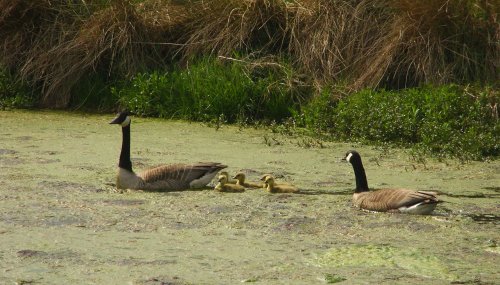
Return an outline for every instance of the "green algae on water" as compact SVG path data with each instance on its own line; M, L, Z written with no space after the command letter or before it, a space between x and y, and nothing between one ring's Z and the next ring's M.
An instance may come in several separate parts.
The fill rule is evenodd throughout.
M388 245L354 245L345 247L331 249L317 259L317 263L322 266L333 267L376 267L399 268L405 269L412 274L449 280L456 280L456 276L451 275L449 268L440 259L435 256L416 249L403 249Z

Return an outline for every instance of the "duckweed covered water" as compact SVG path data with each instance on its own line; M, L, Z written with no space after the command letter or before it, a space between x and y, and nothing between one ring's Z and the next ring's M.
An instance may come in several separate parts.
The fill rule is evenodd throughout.
M201 124L136 118L132 122L132 157L136 171L163 163L178 162L217 161L227 164L230 174L242 169L250 180L256 180L261 174L272 172L282 181L294 184L302 190L301 194L269 194L259 190L249 190L244 193L216 193L210 190L161 193L136 191L120 192L113 187L121 142L120 129L107 123L114 116L104 116L62 113L13 111L0 113L0 284L213 284L236 284L241 282L260 284L498 284L500 255L497 244L500 240L499 212L500 208L500 161L461 163L454 161L438 162L429 158L425 164L415 162L402 150L379 149L349 144L323 143L324 148L304 148L303 138L287 137L267 131L224 126L218 130ZM370 187L405 187L414 189L439 191L445 203L438 205L435 216L422 216L363 212L351 207L350 199L354 185L354 177L351 166L340 161L346 151L355 148L362 154Z

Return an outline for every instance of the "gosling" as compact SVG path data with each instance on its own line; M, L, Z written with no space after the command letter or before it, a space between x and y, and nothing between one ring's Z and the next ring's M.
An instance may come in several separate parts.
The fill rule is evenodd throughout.
M245 188L243 186L235 184L228 183L227 180L227 176L223 175L219 175L218 178L218 183L215 187L214 190L220 192L244 192L245 190Z
M296 193L299 191L298 188L292 185L278 184L275 183L275 179L272 175L268 175L265 177L266 189L267 191L271 193Z
M257 183L247 182L245 181L246 177L244 173L240 172L239 172L232 178L237 180L236 184L239 185L240 185L246 188L264 188L266 184L262 183Z

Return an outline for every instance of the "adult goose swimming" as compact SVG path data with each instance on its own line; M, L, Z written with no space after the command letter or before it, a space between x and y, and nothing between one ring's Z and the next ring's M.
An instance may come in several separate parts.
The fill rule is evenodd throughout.
M369 190L366 176L360 154L353 150L346 152L344 160L351 163L353 167L355 175L356 187L353 197L353 203L356 207L370 211L387 212L396 212L425 215L432 212L440 201L436 197L437 193L428 191L415 191L407 189L383 189L372 191Z
M178 190L183 190L193 188L201 188L206 186L215 176L220 170L226 168L227 166L219 163L213 162L190 164L176 164L164 165L148 169L137 175L133 170L130 155L130 147L131 141L130 137L131 121L130 114L126 111L118 114L110 123L121 125L122 129L122 146L118 165L117 184L117 188L122 189L153 190L153 191Z

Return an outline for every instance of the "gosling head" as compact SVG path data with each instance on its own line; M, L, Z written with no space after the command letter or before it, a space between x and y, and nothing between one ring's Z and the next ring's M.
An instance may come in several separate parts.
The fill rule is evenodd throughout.
M272 177L272 175L270 174L263 174L260 179L260 180L265 182L268 177Z
M123 127L129 126L131 121L130 114L128 111L124 111L120 113L109 123L112 124L119 124Z
M238 180L239 183L243 183L245 180L245 174L243 172L239 172L232 178Z
M223 175L219 175L218 178L218 182L222 184L220 185L222 185L226 184L228 180L227 176Z
M274 183L275 185L274 177L272 175L268 175L264 178L266 179L264 180L267 187L273 187Z

